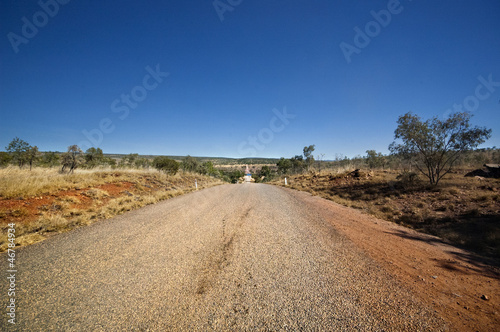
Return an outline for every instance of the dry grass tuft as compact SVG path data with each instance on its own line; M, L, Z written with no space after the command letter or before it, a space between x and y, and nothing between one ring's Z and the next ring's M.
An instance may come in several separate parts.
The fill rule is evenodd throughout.
M109 197L109 195L105 190L97 189L91 189L81 193L84 195L94 200L100 200L104 198Z

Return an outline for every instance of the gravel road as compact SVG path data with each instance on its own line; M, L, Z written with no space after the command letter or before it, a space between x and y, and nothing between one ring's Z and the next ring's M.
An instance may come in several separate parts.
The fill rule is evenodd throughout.
M0 330L39 331L176 331L236 331L340 331L344 330L395 331L445 330L443 321L422 304L383 269L334 228L310 202L305 202L301 194L270 185L248 183L239 185L223 185L181 196L51 238L41 243L17 250L18 267L16 300L17 308L16 324L10 327L3 309ZM2 302L7 303L7 282L4 277L0 285ZM0 258L3 271L8 270L4 253Z

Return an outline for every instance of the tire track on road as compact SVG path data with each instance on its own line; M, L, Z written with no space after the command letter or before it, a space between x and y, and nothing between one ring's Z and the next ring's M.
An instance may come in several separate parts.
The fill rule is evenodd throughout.
M196 294L201 295L205 294L210 289L222 270L230 264L231 259L234 248L234 244L235 238L239 236L239 232L243 224L248 217L252 207L248 207L241 214L236 216L228 214L223 217L221 222L222 226L222 234L220 240L211 251L210 250L202 265L198 286L196 290ZM232 224L232 227L228 227Z

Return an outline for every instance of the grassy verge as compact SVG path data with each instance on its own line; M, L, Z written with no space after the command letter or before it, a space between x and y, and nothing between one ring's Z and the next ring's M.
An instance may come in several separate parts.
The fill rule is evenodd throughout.
M57 169L49 169L37 168L32 171L13 168L0 169L0 252L7 250L7 228L9 223L16 223L16 246L28 245L42 240L53 234L67 231L77 227L90 224L96 221L113 217L122 213L196 190L195 179L200 189L222 184L220 180L197 174L185 173L169 176L154 170L113 170L109 169L79 170L72 174L60 174Z
M448 175L437 187L429 187L423 180L401 177L399 172L390 171L361 172L357 175L347 172L315 174L288 176L288 187L299 190L306 191L349 207L360 209L379 218L394 222L420 231L438 236L460 246L486 256L500 257L500 179L464 178L465 170ZM278 185L284 185L283 179L272 182Z

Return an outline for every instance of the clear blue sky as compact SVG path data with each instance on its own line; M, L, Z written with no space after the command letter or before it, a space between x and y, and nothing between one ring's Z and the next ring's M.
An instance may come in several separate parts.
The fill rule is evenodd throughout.
M115 1L43 0L45 11L37 1L2 0L0 7L0 150L17 136L44 151L65 151L72 143L88 148L92 141L108 153L125 153L241 157L251 156L288 157L301 153L305 145L316 144L315 155L323 153L326 159L333 159L337 153L352 157L372 148L385 154L392 140L398 116L410 111L427 118L434 116L444 117L454 105L472 110L473 124L493 128L492 138L483 146L500 146L500 2L496 0L444 1L418 0L385 1L319 0L312 1L282 0L265 1L235 0L214 0L142 1Z

